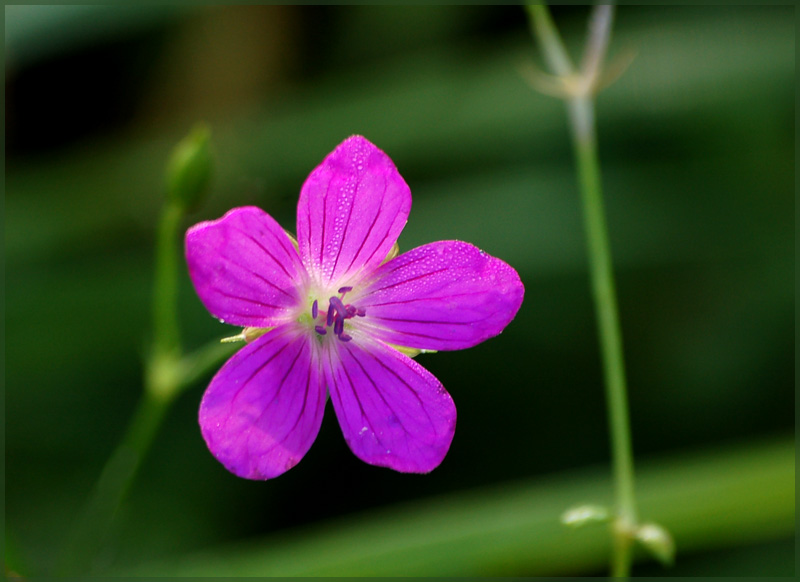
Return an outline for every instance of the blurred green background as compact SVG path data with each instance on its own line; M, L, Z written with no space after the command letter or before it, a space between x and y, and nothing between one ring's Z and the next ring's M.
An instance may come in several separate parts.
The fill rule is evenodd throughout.
M427 476L405 475L363 464L347 449L330 406L316 443L298 466L272 482L249 482L227 473L206 450L195 417L206 379L182 395L170 412L91 572L96 574L189 575L335 574L604 575L609 542L602 525L571 532L557 523L561 511L580 502L611 502L606 418L576 181L563 103L530 90L519 69L540 59L520 7L441 7L279 6L214 7L6 6L5 376L6 566L30 577L51 574L69 527L122 434L142 389L142 361L149 329L155 224L164 193L164 169L171 148L201 119L211 126L217 171L208 201L186 224L217 217L235 205L258 204L292 231L297 194L307 174L350 134L361 133L390 155L412 189L414 205L400 248L448 238L468 240L517 268L527 288L520 314L502 335L468 351L418 357L444 384L458 404L459 424L450 453L439 468ZM674 532L678 563L668 571L646 560L633 570L642 575L792 575L794 571L794 276L795 7L621 7L618 11L610 57L634 50L636 57L622 78L599 96L597 107L600 151L625 344L642 518L657 520ZM184 341L189 349L234 332L207 315L183 273L180 306ZM554 7L553 15L575 57L580 56L588 8Z

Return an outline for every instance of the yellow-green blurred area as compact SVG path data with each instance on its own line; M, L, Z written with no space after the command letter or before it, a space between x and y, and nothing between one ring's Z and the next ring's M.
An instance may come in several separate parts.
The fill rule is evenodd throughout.
M410 186L415 200L400 249L442 239L466 239L517 268L526 287L525 303L504 334L470 350L417 357L451 391L460 414L455 439L445 462L430 475L405 475L366 465L348 450L330 405L317 441L298 466L272 482L245 481L227 472L207 451L195 418L207 378L181 396L168 415L90 573L153 575L381 574L476 575L605 575L610 541L603 525L573 531L557 523L561 512L578 503L612 503L605 405L576 178L563 103L535 92L525 81L524 67L542 62L520 7L401 7L311 6L170 7L132 6L7 6L5 10L6 179L5 184L5 457L6 566L30 577L50 575L67 532L125 428L139 397L150 322L154 229L165 191L164 171L171 149L200 120L211 128L216 168L208 200L185 224L218 217L232 207L255 204L293 231L298 189L308 174L343 138L359 132L389 154ZM790 575L794 574L794 277L795 7L618 7L610 52L612 62L636 54L628 70L597 99L599 146L623 330L642 519L658 521L674 534L678 560L670 570L645 559L633 568L639 575ZM183 271L180 290L181 335L189 350L237 332L207 315ZM585 7L553 7L553 16L576 60L580 56L589 10Z

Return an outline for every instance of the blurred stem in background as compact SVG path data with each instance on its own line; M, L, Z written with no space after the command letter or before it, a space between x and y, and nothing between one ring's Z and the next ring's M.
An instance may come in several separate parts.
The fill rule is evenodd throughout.
M177 315L178 282L182 244L181 223L187 211L196 207L207 189L212 169L209 129L199 125L175 147L167 169L167 197L160 216L155 247L155 269L153 295L153 335L144 365L144 390L130 423L121 441L107 462L66 543L57 570L62 575L87 574L92 568L92 562L110 532L115 514L131 485L171 404L183 390L231 354L231 346L214 342L189 355L183 355Z
M632 543L637 539L664 562L671 562L673 550L671 539L663 529L654 524L642 525L638 523L634 485L634 469L621 332L616 296L610 247L605 217L595 128L594 97L601 84L602 69L608 46L613 18L613 6L600 4L593 9L582 65L578 71L573 66L545 4L527 6L533 35L539 39L545 59L553 76L535 71L531 81L537 89L563 98L566 102L581 193L592 290L596 314L604 375L613 467L615 497L611 528L613 539L611 574L616 577L629 577L632 560ZM607 519L604 510L586 511L586 521Z

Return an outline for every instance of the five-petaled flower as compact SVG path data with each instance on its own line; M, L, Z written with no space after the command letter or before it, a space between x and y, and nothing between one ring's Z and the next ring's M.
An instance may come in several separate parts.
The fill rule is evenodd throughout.
M249 342L216 373L203 397L199 413L200 429L212 454L232 473L252 480L277 477L300 461L319 433L328 392L346 441L354 454L366 462L404 472L428 473L442 462L454 436L456 411L452 398L436 378L409 356L420 352L468 348L500 333L518 312L525 290L514 268L463 241L444 241L426 244L396 257L396 241L405 224L411 207L411 191L388 156L360 135L345 140L311 173L299 194L296 242L270 215L255 207L234 208L220 219L194 225L186 234L186 256L191 279L204 306L222 322L244 327L243 337Z

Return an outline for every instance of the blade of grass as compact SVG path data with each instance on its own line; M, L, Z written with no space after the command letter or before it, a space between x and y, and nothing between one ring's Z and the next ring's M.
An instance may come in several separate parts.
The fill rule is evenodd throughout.
M576 531L561 525L558 518L563 508L578 501L605 502L611 499L611 486L605 468L449 495L332 521L319 526L282 532L267 538L142 565L114 574L171 576L410 575L575 575L600 571L606 565L610 541L604 526L586 527ZM786 439L642 462L638 477L641 511L671 530L682 553L784 538L794 532L794 440Z

